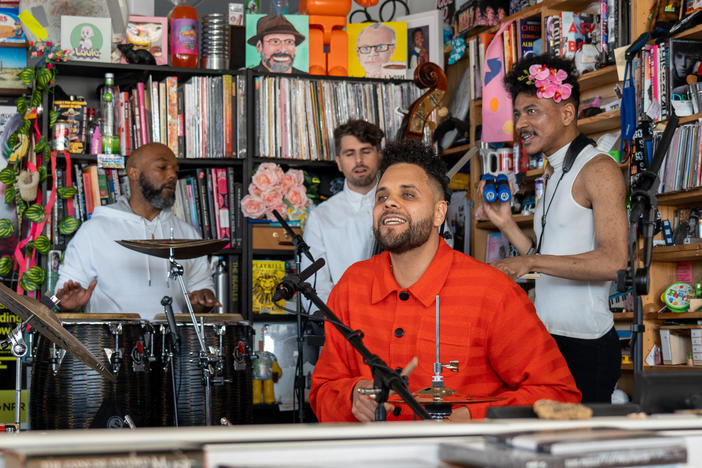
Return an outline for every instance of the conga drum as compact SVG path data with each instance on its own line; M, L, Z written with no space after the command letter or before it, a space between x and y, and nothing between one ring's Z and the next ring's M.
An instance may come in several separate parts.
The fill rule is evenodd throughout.
M116 375L116 382L110 382L67 352L59 348L46 338L40 336L32 374L30 400L30 420L32 429L66 429L100 427L124 427L127 415L137 427L150 425L153 419L151 413L150 364L153 360L153 330L149 321L141 320L139 314L106 314L58 313L58 317L66 329L83 343L94 356Z
M217 425L223 416L234 424L251 423L253 419L251 359L250 354L250 341L253 331L249 324L243 321L240 314L196 314L198 322L202 321L204 332L203 339L208 352L218 357L217 362L212 366L211 389L212 423ZM165 317L161 314L154 320L156 354L160 365L160 378L156 379L154 408L158 408L156 424L166 426L174 425L173 379L175 383L177 399L178 422L180 426L204 425L206 421L205 404L205 387L203 383L203 371L199 361L200 346L189 314L175 314L177 335L180 339L180 350L174 355L170 355L168 343L170 331ZM175 373L171 374L171 359Z

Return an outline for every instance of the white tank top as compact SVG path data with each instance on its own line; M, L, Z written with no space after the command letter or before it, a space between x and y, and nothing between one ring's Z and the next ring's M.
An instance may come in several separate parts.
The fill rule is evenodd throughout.
M537 242L541 234L543 209L548 208L540 253L546 255L575 255L596 249L593 209L584 207L576 202L572 194L573 182L585 164L602 152L590 144L579 154L570 170L565 175L558 186L555 196L551 202L558 181L562 174L562 167L569 144L548 157L548 163L555 168L535 209L534 226ZM609 308L610 281L586 281L566 279L543 274L536 280L535 299L535 307L538 315L551 334L583 339L598 339L613 327L613 318Z

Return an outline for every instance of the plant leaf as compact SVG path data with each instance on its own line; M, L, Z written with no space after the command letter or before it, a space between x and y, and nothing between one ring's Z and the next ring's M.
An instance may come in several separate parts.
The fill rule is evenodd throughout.
M35 89L32 94L30 102L30 106L35 107L39 106L41 104L42 98L42 93L39 89Z
M37 204L33 204L27 208L24 214L29 221L36 223L41 223L45 218L45 209L43 205Z
M24 272L20 280L20 286L27 291L33 291L39 289L45 280L46 276L44 269L38 266L33 266Z
M40 253L45 255L49 253L50 247L50 241L46 235L40 235L34 240L27 243L28 247L35 249Z
M16 105L18 113L22 115L23 116L26 114L27 110L27 102L25 97L18 97L16 100Z
M58 118L58 112L54 111L50 111L49 114L49 126L52 127L53 127L55 123Z
M9 238L14 234L15 228L11 220L6 218L2 218L4 219L0 219L0 238Z
M16 180L16 176L14 171L12 167L5 167L0 173L0 181L4 184L9 186L14 184Z
M5 202L6 204L10 204L14 202L15 197L16 193L16 190L14 185L7 185L5 191Z
M71 235L77 230L81 223L79 220L73 217L67 216L60 221L58 225L58 229L60 234L67 235Z
M9 256L4 256L0 258L0 276L5 277L9 275L11 273L13 264L13 258Z
M46 167L47 166L43 165L37 168L37 172L41 175L39 180L41 184L42 183L46 180L48 176L48 172Z
M27 86L31 86L35 76L34 69L30 67L26 67L18 74L18 78Z
M69 199L73 197L74 197L77 192L76 188L72 186L66 186L64 187L60 187L56 190L58 194L61 199Z

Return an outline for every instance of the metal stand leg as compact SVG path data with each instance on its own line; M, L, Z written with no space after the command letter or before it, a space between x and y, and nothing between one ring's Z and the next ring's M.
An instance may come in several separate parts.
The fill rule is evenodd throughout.
M217 362L218 357L209 354L204 342L203 331L200 330L183 279L183 267L176 262L171 248L171 253L169 259L171 266L170 277L176 279L180 285L188 311L189 312L200 347L199 361L203 374L203 382L205 393L205 425L212 425L211 390L211 364Z
M176 384L174 364L174 356L171 356L169 364L170 368L172 392L173 396L174 410L173 414L175 427L179 427L178 414L178 402Z
M22 380L22 358L27 354L28 348L23 339L22 332L31 320L27 320L16 327L10 332L6 340L0 342L0 350L9 346L12 354L16 359L15 392L15 423L17 432L20 432L21 416L21 402Z

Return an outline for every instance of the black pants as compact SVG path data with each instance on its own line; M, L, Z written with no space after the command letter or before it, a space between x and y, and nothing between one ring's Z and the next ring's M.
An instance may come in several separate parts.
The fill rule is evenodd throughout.
M621 373L621 348L616 331L613 327L609 332L597 339L580 339L556 335L552 335L565 359L578 387L582 394L582 403L610 403L612 393Z

